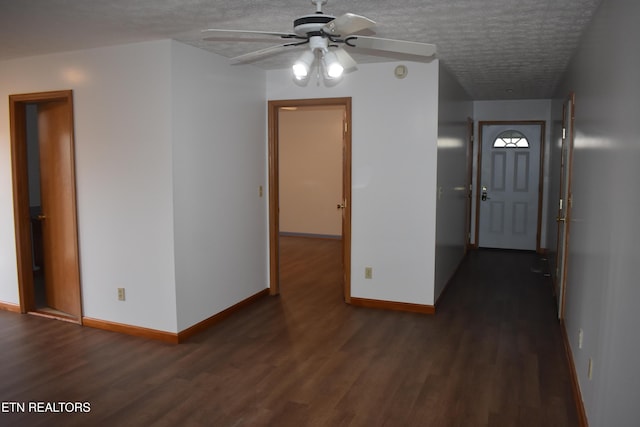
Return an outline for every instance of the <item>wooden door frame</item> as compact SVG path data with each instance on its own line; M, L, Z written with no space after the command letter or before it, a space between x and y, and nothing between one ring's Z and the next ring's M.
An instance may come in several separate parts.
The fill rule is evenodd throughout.
M522 125L536 125L540 126L540 155L538 185L538 208L537 217L536 250L537 253L542 253L541 243L543 191L543 176L544 170L546 130L546 122L538 120L525 120L523 121L478 121L478 127L477 160L475 206L475 226L474 247L479 248L479 227L480 211L481 189L482 171L483 127L494 125L511 125L515 126Z
M563 146L561 150L560 186L559 199L563 195L564 181L564 167L568 168L567 177L567 194L566 207L564 219L565 224L563 253L565 253L563 260L562 277L558 278L557 273L553 275L558 282L557 286L562 285L560 299L560 303L558 307L558 318L563 321L566 304L567 270L568 262L568 257L566 253L569 247L570 227L571 211L573 154L574 143L575 93L570 92L563 106L563 129L570 129L569 136L571 137L567 140L566 136L567 132L563 132ZM556 257L555 264L557 269L559 267L560 249L561 242L559 238L559 231L562 226L560 219L559 200L558 201L558 212L556 220L558 229L556 245ZM569 123L566 123L567 109L569 103L571 106ZM568 155L568 159L564 159L564 144L569 144L567 148Z
M466 255L467 251L472 248L471 239L472 204L473 164L474 134L474 122L472 118L468 116L467 121L467 139L466 162L466 175L465 190L466 194L465 211L465 229L464 234L465 238L464 245L464 254Z
M74 233L75 237L71 244L77 260L79 260L75 177L75 161L73 157L75 142L74 136L73 95L72 90L56 91L9 95L10 111L10 137L12 164L13 198L17 267L20 307L21 314L36 311L34 289L30 215L26 133L26 104L41 104L51 102L65 102L71 110L70 137L72 157L71 161L72 167L71 173L73 185L69 189L72 193ZM82 324L82 308L80 295L80 313L79 318L60 316L60 319Z
M344 299L346 303L350 303L351 297L351 184L351 172L352 106L352 97L344 97L342 98L326 98L304 99L276 100L268 101L268 129L269 207L269 233L270 295L278 295L280 291L280 283L279 264L280 260L279 241L279 149L278 145L279 137L279 112L282 107L341 106L345 108L346 129L344 129L343 164L343 193L346 204L343 212L342 235L342 242L344 278Z

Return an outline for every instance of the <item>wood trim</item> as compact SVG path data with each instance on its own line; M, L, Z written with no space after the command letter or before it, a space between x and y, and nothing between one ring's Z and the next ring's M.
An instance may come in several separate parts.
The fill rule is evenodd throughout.
M574 150L575 132L574 124L575 120L575 92L570 92L566 101L571 105L568 127L570 127L570 138L566 142L568 145L569 158L564 160L566 169L568 167L567 177L568 181L567 186L568 191L566 195L565 230L563 254L564 252L563 265L563 277L559 279L562 287L561 305L558 307L559 311L559 318L564 319L566 303L566 297L568 261L568 255L570 239L572 208L572 182ZM561 195L564 184L561 180ZM567 112L563 112L563 120ZM562 181L564 178L564 173L561 177Z
M435 306L391 301L379 300L360 298L351 298L351 305L362 307L379 309L399 311L427 314L435 314Z
M83 317L83 325L94 328L114 332L140 337L150 339L176 344L179 342L178 335L179 334L131 325L108 321L87 317Z
M546 122L542 120L519 120L515 121L478 121L478 140L476 144L478 148L477 157L476 186L476 203L475 218L474 249L479 248L479 230L480 208L481 185L482 175L482 155L483 127L493 125L540 125L540 155L538 191L538 211L536 241L536 250L539 254L541 247L542 213L544 178L545 145L546 137Z
M546 142L547 130L547 126L546 122L542 121L540 123L540 168L538 172L538 228L536 231L536 252L540 254L542 253L542 248L541 244L542 236L542 205L544 201L543 195L544 191L544 157Z
M30 236L30 218L28 194L27 157L27 146L22 142L26 140L26 113L22 100L24 96L16 95L9 95L10 117L10 135L13 185L13 200L18 284L20 307L20 313L26 313L35 308L32 269L32 248Z
M341 99L345 108L344 126L345 126L343 138L344 138L343 165L343 193L345 201L345 208L343 209L342 238L343 244L342 248L343 252L343 271L344 277L343 294L345 303L351 303L351 231L352 211L351 207L352 195L352 101L350 97Z
M247 306L255 302L259 299L269 294L269 289L264 289L257 293L214 315L178 333L174 333L131 325L108 321L87 317L83 317L83 325L90 327L134 336L161 341L174 344L178 344L218 323Z
M538 214L536 240L536 252L542 254L541 241L543 210L544 170L546 138L546 121L540 121L540 147L538 189Z
M269 190L269 235L270 295L278 295L280 291L279 286L279 242L278 238L279 234L279 178L278 167L279 155L278 151L279 145L278 109L280 106L270 101L268 105L268 146Z
M278 236L306 238L313 239L338 240L342 239L341 235L318 234L310 233L286 232L280 231Z
M464 245L463 254L466 254L472 248L471 239L472 204L473 163L474 133L474 122L472 118L468 116L467 121L466 168L466 173L465 190L466 194L465 209L465 218Z
M476 174L475 201L475 207L474 242L473 246L475 250L479 248L479 229L480 209L481 191L482 169L482 150L483 128L483 122L478 122L477 143L476 142L477 151Z
M560 320L560 326L567 362L568 363L571 380L572 389L578 417L578 423L580 427L588 427L588 420L579 384L573 356L565 324L563 320Z
M16 304L8 303L0 301L0 310L12 312L16 313L20 313L21 312L20 305Z
M550 272L553 279L554 290L554 294L556 297L556 303L558 310L558 318L563 319L562 307L559 304L563 301L557 298L560 296L560 288L559 288L562 278L557 277L560 263L561 251L565 248L561 248L562 244L560 237L562 223L556 219L556 243L555 264ZM566 165L564 145L566 142L566 135L562 134L561 138L560 155L559 187L558 198L556 202L556 218L560 218L561 212L559 205L559 199L563 197L564 179L564 174ZM562 128L561 132L563 132L567 125L566 121L567 103L563 101L562 110Z
M53 319L81 325L81 319L76 317L55 312L49 312L45 309L35 309L37 310L27 312L31 315Z
M270 289L266 288L257 293L216 314L182 331L178 333L177 338L179 343L183 342L194 335L205 330L218 323L247 306L270 294Z
M278 147L279 133L278 127L279 117L279 109L283 107L328 106L344 106L346 126L344 137L343 168L343 192L346 204L343 214L342 240L344 279L344 299L348 304L351 299L351 183L352 176L351 172L352 120L352 100L349 96L342 98L327 98L274 100L268 101L268 149L269 185L269 257L270 279L269 291L272 296L280 294L279 281L279 245L278 241L279 231L279 179L278 175L279 151Z

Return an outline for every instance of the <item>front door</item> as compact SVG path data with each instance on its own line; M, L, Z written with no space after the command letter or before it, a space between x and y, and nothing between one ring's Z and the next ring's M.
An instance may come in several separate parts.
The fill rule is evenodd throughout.
M478 247L526 250L536 250L538 245L540 182L541 138L542 134L541 125L512 123L488 124L481 123L482 144L481 159L478 241Z
M558 230L555 279L557 300L558 304L558 319L564 318L564 311L567 276L567 259L569 240L570 214L572 200L571 193L571 174L573 149L574 115L575 97L573 92L569 97L564 105L563 112L563 133L561 155L560 192L558 203L558 215L556 219L558 226Z
M14 187L14 203L16 215L16 231L21 307L23 312L35 312L81 323L81 305L76 210L72 91L61 91L10 96ZM39 160L32 168L39 168L39 182L34 182L33 175L28 173L30 157L27 153L27 106L30 111L36 110L36 129L31 132L37 134L36 148ZM36 294L40 294L40 279L44 279L44 304L36 301ZM38 246L42 253L42 265L34 260L34 254L39 253ZM39 193L38 204L28 195L34 192L35 187ZM31 240L36 228L41 236L41 241Z

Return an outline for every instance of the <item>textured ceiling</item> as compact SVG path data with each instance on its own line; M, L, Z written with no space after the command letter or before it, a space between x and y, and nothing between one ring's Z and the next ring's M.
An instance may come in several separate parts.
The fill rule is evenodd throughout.
M352 0L329 0L323 11L336 16L349 12L365 16L376 21L375 35L379 37L434 43L438 48L438 57L456 77L474 99L506 99L549 98L578 43L581 35L601 0ZM0 61L12 58L164 38L171 38L230 57L269 46L269 43L250 43L202 42L200 30L207 28L268 30L290 32L294 18L314 12L316 7L308 0L129 0L90 1L85 0L0 0ZM266 69L283 68L290 66L290 54L279 54L253 64ZM379 57L356 56L359 62L384 61Z

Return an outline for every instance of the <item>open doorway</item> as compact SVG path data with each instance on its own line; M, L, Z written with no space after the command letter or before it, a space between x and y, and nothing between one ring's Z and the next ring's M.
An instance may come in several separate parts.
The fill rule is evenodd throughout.
M556 220L557 226L556 257L552 261L555 267L551 273L555 285L554 290L557 298L558 318L562 320L565 312L569 243L572 201L572 187L571 182L573 161L575 106L575 93L571 92L563 105L562 132L560 171L560 190L557 204L558 208Z
M345 302L350 302L351 188L351 98L324 98L320 99L269 101L269 126L270 252L270 289L272 296L280 293L281 243L288 237L317 237L338 242L342 261L342 291ZM331 137L339 139L322 147L323 136L317 133L337 127L338 133ZM312 121L329 120L323 125L316 123L302 128L298 133L291 129L291 123L304 124L310 117ZM296 169L300 172L315 170L316 178L304 178L307 182L295 177ZM324 188L320 189L313 179L322 179Z
M10 115L15 226L18 264L18 277L21 312L37 314L74 322L81 323L81 304L76 210L72 91L58 91L10 96Z
M465 213L465 230L464 234L465 238L464 251L465 255L472 246L471 239L472 204L472 197L473 191L472 187L473 175L473 163L474 141L474 122L472 118L468 116L467 121L467 138L466 161L466 171L465 190L466 194Z

